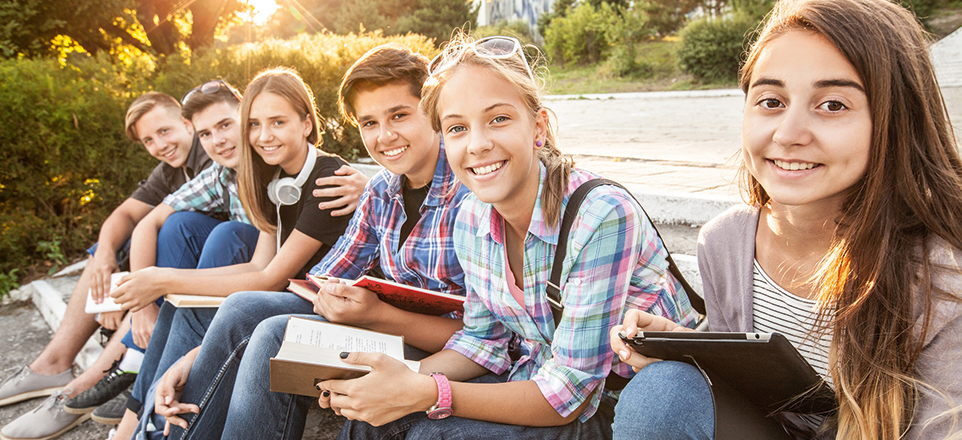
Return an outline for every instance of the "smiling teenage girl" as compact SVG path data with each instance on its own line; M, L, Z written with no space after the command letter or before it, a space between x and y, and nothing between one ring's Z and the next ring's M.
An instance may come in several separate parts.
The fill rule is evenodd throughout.
M732 209L702 228L698 251L711 331L783 332L835 390L839 405L837 416L782 414L777 419L794 438L883 439L942 439L960 430L955 418L962 395L962 378L956 372L962 358L962 306L959 302L962 231L958 217L962 209L962 166L919 24L908 10L884 0L805 0L779 2L748 58L740 79L746 98L742 146L743 168L750 205ZM611 345L630 365L643 368L627 387L616 410L615 438L711 438L714 427L711 393L699 373L687 364L652 361L630 351L617 337L618 326L611 334ZM670 330L676 326L656 317L630 313L623 328L631 336L638 330Z
M462 36L453 41L432 64L432 76L425 85L422 102L434 128L444 136L448 160L455 174L475 195L466 199L454 228L455 248L465 274L467 293L463 331L456 332L441 352L422 360L420 374L385 356L365 353L343 354L348 362L370 365L374 372L356 380L322 382L320 403L351 419L341 431L341 438L377 438L386 432L411 438L445 438L454 432L461 438L599 438L610 435L609 418L599 412L605 378L612 369L625 374L628 367L612 365L612 355L607 349L607 330L621 319L625 306L638 307L688 324L693 316L682 288L667 272L666 251L648 221L630 195L615 187L599 187L586 198L571 234L562 272L564 312L557 329L544 290L550 270L546 263L557 249L559 215L572 191L594 175L573 168L558 149L534 79L516 40L498 36L474 42ZM521 356L512 362L507 349L513 333L522 338Z

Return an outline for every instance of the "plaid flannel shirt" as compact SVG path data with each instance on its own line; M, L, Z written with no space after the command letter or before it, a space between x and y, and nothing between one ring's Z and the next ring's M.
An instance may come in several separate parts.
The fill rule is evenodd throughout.
M370 181L360 200L356 211L346 231L323 260L312 269L310 273L355 280L378 264L385 277L400 283L451 294L464 295L464 274L454 251L453 228L462 201L470 192L457 181L447 162L442 143L430 190L420 209L421 217L404 243L399 247L401 225L406 221L401 190L403 178L384 169Z
M228 212L229 220L252 224L243 207L238 194L238 185L235 171L219 164L215 163L202 171L176 191L164 198L163 203L171 207L176 211L192 211L212 214ZM229 198L229 202L224 200ZM230 205L225 208L225 204Z
M592 403L578 418L584 422L596 412L600 399L598 389L611 369L626 377L631 375L630 367L617 361L609 345L609 330L623 319L626 308L638 308L690 326L697 317L681 286L668 271L667 253L649 221L630 195L613 186L602 186L590 192L584 201L572 226L562 272L564 313L557 330L545 292L558 239L560 224L545 224L540 197L536 202L526 238L523 274L524 307L508 291L502 217L489 205L472 196L465 201L455 227L456 250L465 272L467 295L463 329L454 335L446 346L498 374L510 370L509 381L534 380L551 406L562 416L568 416L589 398ZM513 366L507 350L513 332L523 337L522 356ZM564 203L580 184L597 176L585 171L573 170ZM543 184L545 170L542 164L541 179Z

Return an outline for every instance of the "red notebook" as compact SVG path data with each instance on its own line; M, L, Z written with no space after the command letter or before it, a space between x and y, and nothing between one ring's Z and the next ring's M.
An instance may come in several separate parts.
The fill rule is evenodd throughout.
M442 315L451 312L463 312L464 297L456 295L441 293L368 276L364 276L355 281L348 280L347 283L354 286L363 287L377 294L381 300L400 309L428 315ZM326 282L327 278L307 274L308 280L291 280L288 290L312 302L318 291L320 286Z

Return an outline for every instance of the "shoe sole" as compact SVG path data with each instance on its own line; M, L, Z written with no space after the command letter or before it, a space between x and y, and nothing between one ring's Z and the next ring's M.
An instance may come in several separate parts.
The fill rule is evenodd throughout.
M20 438L16 437L8 437L4 435L0 434L0 440L50 440L59 437L85 421L91 417L89 413L80 417L75 421L63 428L59 431L55 433L45 437Z
M99 405L90 406L85 408L72 408L64 405L63 410L67 413L76 415L81 414L89 413L96 409Z
M122 416L120 417L105 417L97 415L92 413L90 418L95 422L107 425L115 425L119 424L122 420Z
M0 400L0 407L32 399L38 397L44 397L49 396L62 389L63 389L63 386L59 386L55 387L38 390L35 390L19 394Z

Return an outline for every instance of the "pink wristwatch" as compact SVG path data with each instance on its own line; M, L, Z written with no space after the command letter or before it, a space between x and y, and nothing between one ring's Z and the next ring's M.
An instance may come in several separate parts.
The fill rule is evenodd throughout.
M449 381L443 373L432 373L431 376L436 382L438 389L438 402L426 412L429 419L438 420L446 418L453 414L452 405L452 395Z

